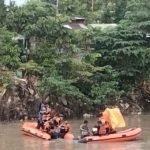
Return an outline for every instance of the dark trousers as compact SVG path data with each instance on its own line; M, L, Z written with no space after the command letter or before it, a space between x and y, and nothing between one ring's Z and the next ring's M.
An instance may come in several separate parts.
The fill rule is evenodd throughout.
M59 135L58 134L57 132L52 132L50 133L51 139L57 139Z
M109 134L110 132L109 128L106 128L106 134Z
M40 129L41 126L44 131L44 123L38 119L38 123L37 121L38 125L37 123L37 129Z
M58 133L58 137L60 138L64 138L64 137L66 133Z

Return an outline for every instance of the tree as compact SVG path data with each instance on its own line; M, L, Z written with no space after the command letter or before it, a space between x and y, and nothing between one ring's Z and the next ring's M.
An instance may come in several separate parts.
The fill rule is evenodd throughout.
M65 1L60 1L59 4L59 8L60 14L63 14L73 17L80 15L83 16L84 15L86 11L84 13L84 11L86 7L86 5L85 4L81 4L81 2L77 0L63 0Z
M150 32L149 25L150 27L149 21L150 17L149 16L149 10L150 6L147 0L137 0L133 1L133 0L132 1L128 3L127 10L125 16L125 18L123 23L125 22L126 24L124 25L127 25L133 29L133 30L135 29L143 31L144 33L148 33Z
M0 27L4 26L3 25L3 19L5 18L6 8L4 2L4 0L0 0Z
M7 14L5 20L6 20L5 24L8 29L12 31L16 32L20 34L24 34L26 28L28 28L32 25L36 24L37 21L42 18L47 18L45 17L52 15L50 16L55 16L56 12L55 6L51 4L42 2L34 2L30 1L32 2L27 2L26 5L21 6L19 7L15 7L15 9L11 8Z
M0 31L1 34L0 53L3 56L0 62L1 67L5 66L11 72L15 73L16 69L22 70L24 77L28 79L27 89L33 87L31 81L33 76L39 80L40 86L33 89L34 92L28 92L29 96L34 97L35 93L39 90L41 95L48 96L54 104L58 103L61 105L59 98L65 100L68 105L63 104L71 109L74 105L78 107L85 106L89 108L93 106L99 107L105 104L110 104L115 105L119 97L135 88L142 78L149 75L150 56L148 47L149 43L145 35L149 31L148 22L149 16L147 15L148 5L145 9L145 4L140 5L133 2L129 3L123 24L119 24L117 28L113 29L95 29L89 26L88 29L74 30L66 28L62 25L71 21L72 17L78 16L87 18L89 22L93 23L98 21L102 23L118 23L123 18L126 8L127 0L94 0L94 6L92 10L91 5L92 7L91 1L85 0L81 1L77 0L69 0L59 1L59 15L57 14L56 1L50 0L44 0L40 1L28 1L25 5L19 7L14 5L9 6L9 8L3 23L8 28L2 28ZM20 52L16 42L10 38L14 34L8 31L14 31L27 37L31 43L32 47L30 55L32 59L25 63L20 64L19 56ZM139 16L142 16L142 9L147 13L143 15L142 21L145 21L143 26ZM6 80L2 83L12 83ZM133 10L131 10L131 6L129 6L134 4ZM9 79L11 74L5 76ZM76 113L79 111L74 108L73 109ZM30 40L34 38L35 39L34 43ZM135 6L139 6L139 12ZM136 2L141 2L140 0Z
M58 0L41 0L41 2L45 2L50 3L56 5L56 1Z
M0 57L1 55L0 63L0 67L4 67L3 66L7 67L11 70L13 70L19 66L20 59L19 58L20 54L20 50L15 40L14 42L12 39L14 35L14 33L10 32L5 28L0 28Z
M102 58L97 61L98 66L108 65L112 64L111 65L119 74L121 88L124 89L126 85L136 85L137 81L138 83L141 78L143 78L143 72L145 72L150 62L149 61L149 51L147 48L147 40L146 42L145 37L143 34L136 31L130 31L132 30L121 28L123 27L117 27L119 28L109 30L102 32L96 32L102 35L98 35L95 38L95 49L96 51L101 53L102 54Z
M15 34L9 31L5 28L0 28L0 57L1 55L0 64L0 92L1 92L5 89L9 89L10 90L15 89L15 85L14 80L15 73L14 71L19 67L20 61L19 57L20 55L20 50L15 40L14 42L12 39L14 35ZM1 90L2 88L2 91Z

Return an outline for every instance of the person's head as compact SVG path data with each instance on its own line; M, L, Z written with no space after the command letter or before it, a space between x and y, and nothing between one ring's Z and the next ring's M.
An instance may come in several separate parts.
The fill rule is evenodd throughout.
M101 112L95 117L102 117L103 115L103 113Z
M86 124L87 126L88 122L87 120L86 120L84 120L84 124Z
M53 125L54 124L53 119L50 119L49 123L51 124L49 125Z
M101 123L101 121L97 121L97 124L100 125Z
M103 115L102 111L101 113L100 111L99 116L102 117Z
M47 108L48 111L52 111L52 110L49 106L49 104Z
M41 103L41 107L44 107L44 103Z

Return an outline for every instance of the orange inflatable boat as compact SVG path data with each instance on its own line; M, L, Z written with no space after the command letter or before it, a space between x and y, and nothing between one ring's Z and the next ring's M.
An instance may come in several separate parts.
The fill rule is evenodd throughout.
M79 140L78 143L82 143L97 142L116 142L125 141L129 141L137 139L140 135L141 133L141 128L131 128L129 129L115 133L107 135L101 136L89 136Z
M47 140L50 140L51 138L51 136L45 132L42 131L36 128L37 124L36 122L25 122L22 127L22 132L25 136L26 135L39 138ZM69 132L67 133L66 134L64 138L65 139L72 139L75 137L70 133Z

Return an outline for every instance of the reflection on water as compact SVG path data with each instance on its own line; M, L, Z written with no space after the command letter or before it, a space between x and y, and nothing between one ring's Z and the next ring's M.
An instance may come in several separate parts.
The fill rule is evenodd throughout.
M142 134L139 140L127 142L104 143L98 143L100 142L94 143L90 143L86 144L82 143L77 143L77 141L59 139L55 140L47 141L41 139L35 138L30 137L22 135L21 131L20 131L22 124L23 123L18 123L8 124L6 125L0 124L0 150L51 150L49 149L58 150L65 150L63 149L72 150L99 150L97 149L107 150L149 150L150 144L150 138L149 134L150 132L149 125L150 115L143 115L139 116L137 115L133 115L135 116L125 117L126 123L127 124L126 128L131 127L136 127L138 126L142 128ZM82 122L82 120L75 120L70 122L72 126L73 131L72 129L74 135L77 136L79 132L79 127ZM96 124L96 119L93 119L89 120L89 126L91 129L94 124L94 121Z
M88 145L88 149L92 149L90 150L94 149L97 150L95 149L110 150L142 150L141 145L141 143L136 143L135 145L135 142L131 141L133 142L122 142L108 143L103 143L95 144L97 143L93 144L86 144Z

